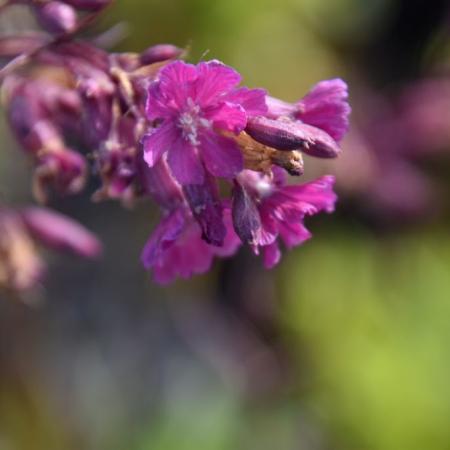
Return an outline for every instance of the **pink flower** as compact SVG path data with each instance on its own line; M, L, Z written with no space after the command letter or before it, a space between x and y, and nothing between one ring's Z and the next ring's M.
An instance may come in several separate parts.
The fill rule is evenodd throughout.
M299 120L304 123L323 130L329 134L335 141L339 142L347 132L349 128L349 117L351 110L348 101L348 89L347 84L342 80L337 78L319 82L300 100L294 104L291 104L275 98L267 97L268 112L267 116L271 118L278 118L284 116Z
M187 279L196 274L202 274L209 270L215 256L225 257L233 255L241 243L232 228L230 207L224 207L224 221L227 231L222 247L210 245L203 240L200 225L196 222L187 208L179 207L173 211L163 219L152 234L144 248L141 257L142 262L146 269L152 270L155 281L161 284L169 283L178 277Z
M233 195L233 220L235 229L242 241L247 242L253 247L255 253L259 255L259 247L263 248L264 264L266 268L271 268L279 262L281 255L277 240L279 236L288 248L298 246L311 237L311 233L306 229L303 222L306 216L313 215L323 211L330 213L334 211L334 207L337 197L333 191L334 177L330 176L324 176L314 181L301 185L287 185L284 173L277 168L273 168L273 177L255 172L246 170L239 175L235 184Z
M237 134L245 128L248 116L265 114L267 108L265 102L265 91L258 89L236 88L242 77L234 70L218 61L202 62L195 66L177 60L162 69L158 79L152 83L149 89L146 111L149 120L162 120L162 124L143 139L145 160L149 166L153 167L163 154L167 153L167 162L172 173L179 183L183 185L204 183L205 169L215 177L232 178L243 169L243 160L241 152L234 141L224 136L219 132L232 132Z

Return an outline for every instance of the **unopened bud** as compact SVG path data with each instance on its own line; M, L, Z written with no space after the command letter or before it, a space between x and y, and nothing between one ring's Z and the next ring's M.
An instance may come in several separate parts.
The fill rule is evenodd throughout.
M260 215L256 204L254 200L244 187L235 180L232 196L232 214L234 229L242 241L251 244L256 244L262 227Z
M155 63L177 58L181 56L184 50L170 44L161 44L150 47L140 54L140 60L143 65L149 65Z
M340 151L338 144L324 131L298 121L284 120L275 120L264 117L257 117L249 120L245 131L254 139L263 144L276 149L286 151L299 150L312 156L326 158L332 158L337 156Z
M36 240L48 246L57 250L67 250L84 257L89 258L96 258L101 252L101 245L96 236L78 223L71 219L63 215L45 208L39 207L30 207L23 210L21 213L22 218L28 230Z
M54 34L60 34L71 33L76 29L77 23L77 14L73 7L65 3L58 1L48 1L50 2L41 3L36 5L34 10L38 21L43 28L47 31Z
M202 230L202 238L211 245L222 246L226 235L226 229L223 220L223 210L215 181L205 176L205 182L200 185L187 185L183 186L183 191L186 199L191 209L193 215L199 224Z

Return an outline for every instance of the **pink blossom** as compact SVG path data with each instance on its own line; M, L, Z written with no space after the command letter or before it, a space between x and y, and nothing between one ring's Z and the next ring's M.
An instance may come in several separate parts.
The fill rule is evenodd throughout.
M227 230L223 245L219 247L211 245L203 240L201 227L195 220L187 208L179 207L166 216L160 223L150 237L142 252L141 259L145 269L152 270L155 281L161 284L169 283L178 277L187 279L194 275L208 272L215 256L225 257L233 255L241 243L232 228L230 207L224 207L224 222Z
M281 255L277 240L280 236L286 247L290 248L300 245L311 237L311 233L306 228L303 223L306 216L314 215L322 211L330 213L334 211L334 207L337 197L333 191L334 177L330 176L324 176L311 182L300 185L287 185L283 171L274 168L272 177L255 172L246 170L239 175L233 193L233 220L235 229L240 238L251 245L255 253L259 254L260 246L263 250L264 264L266 268L271 268L279 262Z
M232 178L243 169L243 157L235 142L219 132L232 132L237 134L245 128L248 116L266 113L265 91L258 89L236 88L241 79L240 75L233 69L217 61L202 62L197 65L187 64L181 61L176 61L162 69L157 80L150 85L146 109L148 120L162 120L161 126L143 138L145 161L152 168L163 154L167 154L167 161L172 173L181 185L202 184L205 176L205 169L215 177Z
M351 109L348 103L348 89L347 84L342 80L337 78L319 82L300 100L294 104L291 104L275 98L267 97L268 112L267 116L271 118L277 118L286 116L323 130L329 134L335 141L339 142L347 132L349 128L349 117Z

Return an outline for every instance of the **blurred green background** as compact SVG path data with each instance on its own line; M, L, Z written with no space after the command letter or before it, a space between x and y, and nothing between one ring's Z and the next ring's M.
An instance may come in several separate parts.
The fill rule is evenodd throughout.
M138 263L139 251L156 222L155 209L146 203L129 212L112 203L92 205L87 196L53 201L52 206L77 218L103 237L106 251L100 264L49 255L51 267L47 284L28 304L5 297L0 303L0 450L173 450L442 450L450 448L450 251L448 188L450 142L430 164L419 167L430 181L440 184L439 212L404 215L373 203L373 197L345 182L359 173L362 185L366 179L366 156L355 137L363 133L358 121L372 105L366 102L366 91L388 98L401 86L447 70L450 20L446 1L354 0L118 0L100 23L99 30L124 21L127 31L117 50L142 50L152 44L166 42L190 47L189 60L218 58L238 69L247 85L267 88L272 95L294 102L319 80L340 76L349 82L355 121L343 149L357 161L347 172L341 163L319 164L308 159L305 173L337 173L340 196L337 214L308 220L314 239L286 255L279 267L269 272L245 249L233 261L217 262L211 274L163 288L154 285ZM11 203L29 202L30 169L2 122L1 193Z

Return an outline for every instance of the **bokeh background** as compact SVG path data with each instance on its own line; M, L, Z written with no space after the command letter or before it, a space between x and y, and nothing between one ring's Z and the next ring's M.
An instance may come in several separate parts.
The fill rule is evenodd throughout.
M280 266L268 273L246 249L233 259L216 263L210 274L162 288L155 285L139 264L139 252L157 221L156 209L146 202L129 211L114 203L92 204L87 195L53 200L50 205L82 221L101 236L106 248L101 262L93 263L49 253L50 271L46 283L24 301L4 295L0 302L0 450L265 450L450 450L450 221L448 196L450 188L450 14L447 0L218 0L117 0L98 27L99 31L121 22L123 33L116 49L138 51L152 44L166 42L190 48L189 59L218 58L239 69L247 86L265 87L275 96L294 102L317 81L338 76L348 80L353 111L351 132L345 140L343 158L326 164L307 159L307 178L323 173L336 173L340 198L336 215L311 218L307 223L314 233L312 241L284 256ZM31 169L1 120L0 186L2 198L12 204L30 203Z

